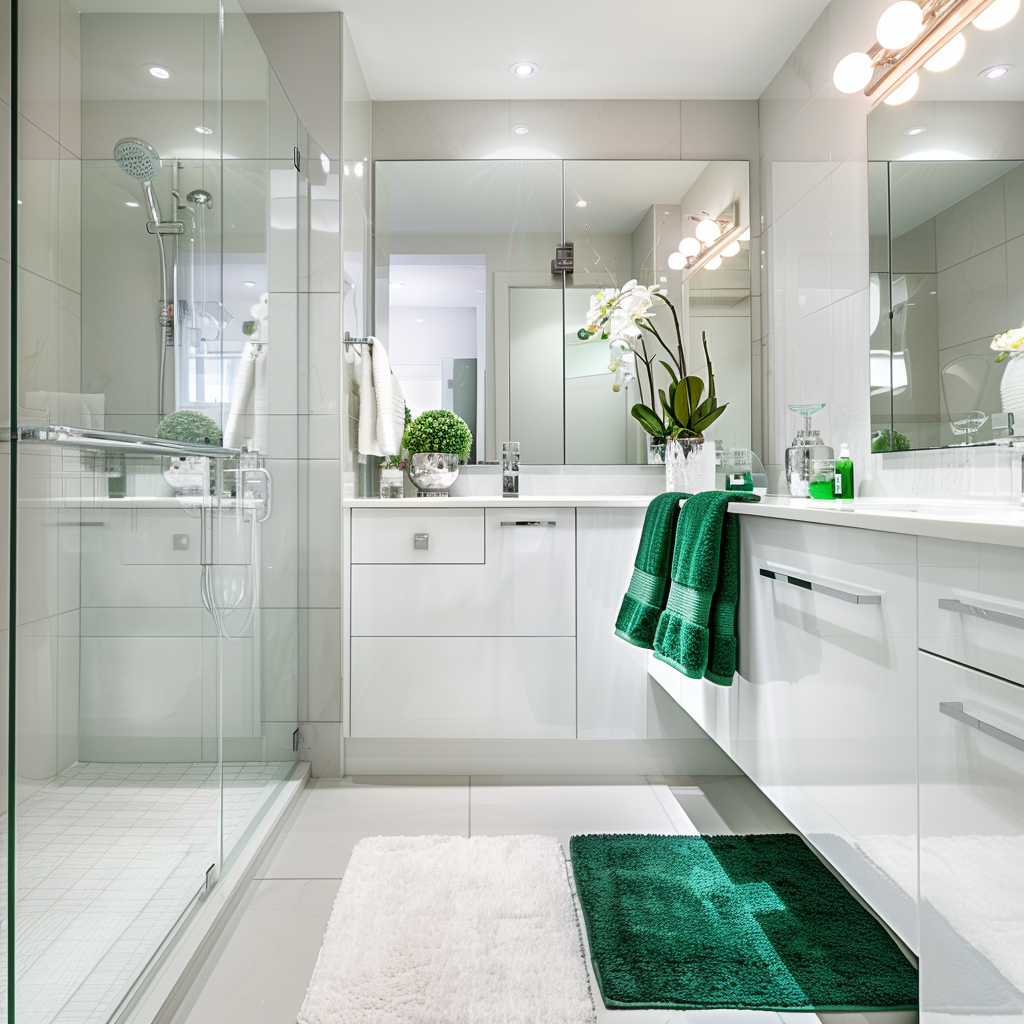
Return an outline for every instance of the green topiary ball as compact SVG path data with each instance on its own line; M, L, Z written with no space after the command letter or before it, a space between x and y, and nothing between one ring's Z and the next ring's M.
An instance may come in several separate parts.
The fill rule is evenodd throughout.
M166 415L161 421L157 430L157 437L168 440L217 446L221 444L222 430L212 418L196 410L184 409Z
M409 424L403 436L402 445L411 455L426 452L457 454L463 461L469 457L473 440L470 429L464 420L449 410L429 410L422 413Z
M873 442L871 448L872 453L880 453L909 450L910 442L906 436L898 431L885 429L881 431L879 435Z

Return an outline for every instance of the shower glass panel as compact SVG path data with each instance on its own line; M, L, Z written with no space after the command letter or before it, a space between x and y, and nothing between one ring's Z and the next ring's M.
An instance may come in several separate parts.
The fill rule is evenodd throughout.
M308 242L305 155L311 147L243 12L230 0L128 4L62 0L58 26L41 0L20 0L20 13L62 53L59 116L51 125L45 105L24 103L18 158L17 328L4 369L17 372L16 409L2 411L16 427L17 580L15 622L16 704L11 730L17 772L8 789L15 842L12 1019L39 1024L102 1024L123 1014L159 966L173 936L231 864L294 771L298 708L298 546L296 427L307 336L300 284ZM30 96L33 68L15 69ZM12 457L0 449L0 482Z

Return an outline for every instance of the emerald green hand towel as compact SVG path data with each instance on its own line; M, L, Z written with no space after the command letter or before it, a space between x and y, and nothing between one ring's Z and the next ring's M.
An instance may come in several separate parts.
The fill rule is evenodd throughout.
M615 632L617 636L638 647L652 649L658 624L669 590L677 519L680 513L679 500L689 496L681 493L665 493L654 498L648 507L630 584L622 602L616 622Z
M736 631L736 612L739 589L739 546L738 523L733 522L726 533L726 520L735 518L725 510L730 501L760 501L757 495L736 492L708 491L695 495L684 503L677 525L672 570L672 582L664 611L659 620L654 646L654 656L692 678L708 677L714 682L729 686L735 670L737 646Z

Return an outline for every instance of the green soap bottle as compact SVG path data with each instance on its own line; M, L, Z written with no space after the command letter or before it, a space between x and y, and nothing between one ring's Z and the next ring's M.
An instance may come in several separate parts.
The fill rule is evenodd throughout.
M854 469L853 461L850 457L848 443L842 443L840 451L840 456L836 463L836 497L842 500L852 500L855 496Z

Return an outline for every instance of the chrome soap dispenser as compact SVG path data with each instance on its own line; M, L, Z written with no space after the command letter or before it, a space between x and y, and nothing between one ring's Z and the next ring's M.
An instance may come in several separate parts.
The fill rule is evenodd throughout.
M786 451L785 459L787 486L791 497L810 498L810 482L812 462L816 460L829 460L835 458L834 449L830 446L824 444L819 431L810 429L810 417L825 407L825 402L805 404L788 405L790 410L804 417L804 427L797 432L792 444Z

